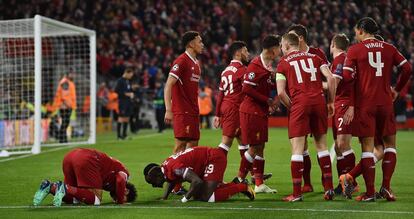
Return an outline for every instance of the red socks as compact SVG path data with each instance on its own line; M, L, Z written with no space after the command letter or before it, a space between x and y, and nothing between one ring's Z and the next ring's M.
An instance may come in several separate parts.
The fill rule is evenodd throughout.
M374 154L371 152L363 152L361 157L362 173L365 181L366 189L366 195L369 196L373 196L375 193L375 169Z
M246 151L242 157L241 158L239 170L238 177L242 178L242 179L246 178L246 176L248 173L252 168L253 162L254 162L254 158Z
M326 150L324 151L318 152L318 158L319 164L322 174L322 183L324 187L324 190L327 191L331 189L333 189L332 175L331 164L330 155L328 150Z
M382 163L383 179L382 183L382 187L383 187L389 190L390 188L390 183L393 173L395 169L397 157L396 159L396 149L394 148L386 148L384 151L384 157Z
M306 150L303 154L303 162L304 168L303 173L304 185L311 185L311 178L310 174L311 170L311 161L308 150Z
M234 183L226 183L228 184L223 184L218 187L213 194L211 198L210 196L209 202L216 202L223 201L228 199L232 196L240 192L247 191L247 185L243 183L236 184Z
M66 186L66 195L69 196L65 199L68 201L72 198L72 203L73 201L73 197L75 197L78 201L83 202L83 203L92 205L93 204L98 205L100 204L100 200L97 198L93 192L88 190L88 189L83 188L79 188L68 185L64 185Z
M338 177L343 174L345 174L351 171L355 166L355 155L353 150L351 148L350 150L343 152L341 157L337 157L337 165Z
M255 185L257 186L261 186L259 185L263 184L263 179L264 169L265 161L263 157L257 156L256 156L253 163L253 170L255 181Z
M294 196L298 196L302 194L301 190L302 180L303 171L304 165L303 161L304 161L303 155L292 155L291 158L291 173L293 185L293 194Z

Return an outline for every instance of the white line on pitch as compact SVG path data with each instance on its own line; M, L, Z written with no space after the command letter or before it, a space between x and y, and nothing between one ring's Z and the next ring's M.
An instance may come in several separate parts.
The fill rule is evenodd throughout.
M39 155L61 150L76 147L80 145L70 145L68 146L63 146L45 151L40 153ZM28 155L24 155L16 157L8 158L1 160L0 159L0 163L9 161L16 160L29 157L35 156L37 154L26 154ZM151 134L140 136L136 136L138 137L133 138L133 140L157 136L158 135L162 135L158 133L153 133L155 134ZM115 143L120 141L109 141L107 142L103 142L106 143Z
M363 210L341 209L318 209L306 208L302 209L296 208L260 208L250 207L246 208L228 207L224 207L194 206L181 207L155 206L140 206L122 205L118 206L112 205L104 206L68 206L70 205L58 207L50 206L0 206L0 209L56 209L60 208L71 209L94 209L98 208L105 209L159 209L182 210L190 209L201 210L237 210L260 211L294 211L317 212L322 212L345 213L367 213L390 214L403 214L414 215L414 211L397 211L367 210Z

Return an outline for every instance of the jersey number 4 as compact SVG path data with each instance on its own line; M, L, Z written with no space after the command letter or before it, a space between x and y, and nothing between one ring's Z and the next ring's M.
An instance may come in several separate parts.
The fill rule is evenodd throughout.
M316 75L317 69L314 67L313 60L309 58L306 61L308 62L308 66L306 65L305 60L301 60L299 61L301 62L295 61L289 62L290 65L294 67L298 83L303 83L303 81L301 71L302 73L301 69L305 72L311 74L310 81L315 81L317 80ZM300 62L300 66L299 65Z
M376 77L381 77L382 75L382 68L384 67L384 63L382 62L381 61L381 52L375 52L376 58L376 63L374 60L374 52L368 52L368 58L370 66L376 69Z
M226 77L227 76L222 76L221 80L223 83L224 96L225 95L231 94L235 91L233 89L233 85L232 76L234 75L229 75Z

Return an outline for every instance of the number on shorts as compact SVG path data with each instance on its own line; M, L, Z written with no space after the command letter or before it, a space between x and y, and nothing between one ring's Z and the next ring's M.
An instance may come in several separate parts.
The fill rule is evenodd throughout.
M370 66L376 69L376 77L381 77L382 75L382 68L384 67L384 63L382 62L381 61L381 52L377 51L379 52L375 52L376 58L376 63L374 60L374 53L372 52L368 52L368 58Z
M235 91L233 89L233 85L232 76L234 75L229 75L226 77L227 76L222 76L221 80L223 83L223 85L224 95L231 94ZM230 89L227 89L228 88Z
M342 130L343 118L338 118L339 126L338 124L338 129L339 131Z
M308 58L307 61L309 65L309 67L307 67L307 66L304 59L300 60L300 65L304 72L312 74L310 79L311 81L315 81L317 80L316 75L317 70L314 66L313 61L311 58ZM298 61L293 61L288 63L294 67L298 83L303 83L301 72Z

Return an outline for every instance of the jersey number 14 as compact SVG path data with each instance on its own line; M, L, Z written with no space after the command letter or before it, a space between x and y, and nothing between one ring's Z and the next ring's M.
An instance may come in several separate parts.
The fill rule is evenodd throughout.
M302 72L300 68L305 72L311 74L310 81L315 81L317 80L316 75L317 69L314 67L313 60L309 58L305 60L308 62L308 67L306 64L304 59L300 60L300 61L301 62L295 61L289 62L290 65L293 66L295 71L298 83L303 83L303 81L301 72ZM299 68L299 63L300 63L300 67Z

